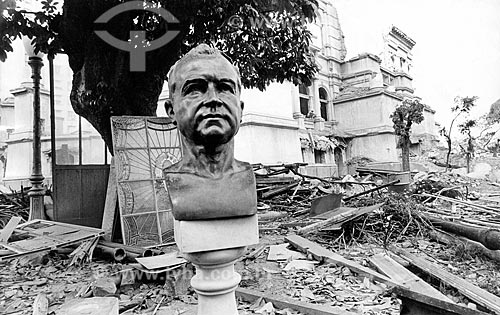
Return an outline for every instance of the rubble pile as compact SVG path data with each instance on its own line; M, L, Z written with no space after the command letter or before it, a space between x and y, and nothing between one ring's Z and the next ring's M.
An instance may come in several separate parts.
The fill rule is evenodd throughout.
M21 217L24 221L28 221L29 211L29 199L27 195L27 189L23 189L18 192L9 191L3 186L0 190L0 230L4 227L10 219L11 217L16 216Z
M348 175L341 178L320 178L308 175L301 169L302 163L279 165L254 165L257 182L260 243L249 247L247 253L236 263L236 268L243 278L237 292L239 314L400 314L400 309L411 306L408 301L419 301L433 308L436 313L446 310L456 314L485 314L500 313L500 242L500 185L483 178L472 178L450 172L414 172L410 183L399 184L398 172L364 171L359 175ZM35 309L48 310L43 315L61 314L80 305L93 305L110 314L196 314L197 298L189 283L194 267L178 256L174 244L154 249L135 248L98 239L102 233L96 230L94 238L70 242L64 229L55 229L63 238L60 245L33 254L18 252L9 260L0 254L0 314L32 314ZM20 202L22 196L1 196L5 203L14 201L28 209L27 205ZM31 225L30 233L44 225ZM18 229L12 233L15 240L22 231Z

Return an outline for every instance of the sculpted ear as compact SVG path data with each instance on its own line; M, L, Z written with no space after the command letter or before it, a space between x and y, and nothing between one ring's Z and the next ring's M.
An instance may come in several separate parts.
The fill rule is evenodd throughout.
M171 99L167 99L164 104L167 115L171 118L174 119L175 112L174 112L172 100Z

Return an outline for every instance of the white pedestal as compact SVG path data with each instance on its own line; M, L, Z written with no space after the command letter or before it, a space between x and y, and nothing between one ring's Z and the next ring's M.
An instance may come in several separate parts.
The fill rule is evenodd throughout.
M191 284L198 295L198 315L238 315L237 307L234 293L241 279L240 275L234 271L234 265L238 258L244 254L246 246L258 243L258 227L257 214L249 217L209 220L187 221L175 221L175 235L176 243L186 259L194 264L196 268L196 274L191 280Z

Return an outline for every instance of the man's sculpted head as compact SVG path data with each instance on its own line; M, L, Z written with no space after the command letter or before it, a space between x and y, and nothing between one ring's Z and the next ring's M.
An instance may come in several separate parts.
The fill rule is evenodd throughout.
M168 115L176 121L179 130L189 143L206 147L215 147L230 141L238 131L242 113L243 105L240 100L241 82L238 69L216 49L202 43L190 51L173 66L168 75L170 97L165 104Z

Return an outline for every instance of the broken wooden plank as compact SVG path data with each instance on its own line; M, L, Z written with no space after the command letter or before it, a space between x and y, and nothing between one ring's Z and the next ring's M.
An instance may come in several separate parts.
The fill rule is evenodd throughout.
M436 264L426 260L423 258L411 253L408 251L394 246L390 246L390 250L408 261L413 265L424 271L434 277L457 289L461 293L478 304L492 311L496 314L500 314L500 298L472 284L460 277L454 275L448 272Z
M402 300L401 315L485 315L489 314L453 303L447 302L432 296L425 295L402 287L396 287L391 290Z
M357 208L349 207L339 207L337 208L324 213L312 217L312 219L316 219L325 220L329 219L341 213L344 213L350 211Z
M332 210L340 207L342 198L342 194L331 193L331 194L313 199L311 203L311 208L310 213L312 216L321 214Z
M20 225L15 229L15 233L25 234L32 237L8 243L2 243L1 246L16 253L5 256L0 256L0 261L10 259L28 254L51 250L95 238L103 234L102 230L93 228L59 222L42 220L34 220Z
M112 241L115 213L117 208L118 196L117 188L116 171L114 161L114 156L111 159L109 175L108 180L107 190L101 228L104 232L103 239L107 241Z
M393 280L406 286L411 290L425 295L432 296L438 299L448 302L453 303L451 299L414 274L387 255L380 253L369 258L370 262L381 272Z
M443 196L425 193L420 193L422 194L416 194L416 196L432 197L435 198L444 200L452 203L456 203L468 206L469 207L477 209L480 212L488 213L494 215L499 215L500 213L500 209L498 209L486 206L478 205L460 200Z
M301 251L306 254L310 254L317 260L321 262L333 263L337 265L347 267L358 274L388 285L394 286L399 284L387 277L379 273L356 262L347 259L317 244L298 235L289 235L285 237L286 241Z
M236 288L236 296L247 302L253 302L261 297L267 302L271 302L276 307L280 309L291 308L289 309L295 310L307 315L353 315L356 313L348 312L341 308L337 308L330 306L297 301L285 296L279 296L268 293L264 293L254 290L243 288Z
M369 213L381 207L384 203L380 203L375 205L366 207L358 208L346 208L338 211L339 213L325 220L311 224L302 228L297 231L298 234L304 235L311 232L320 230L320 229L329 225L338 224L343 223L349 220L353 220L358 217L365 214Z
M137 257L136 260L139 263L145 268L149 270L162 268L166 268L176 266L183 264L188 262L183 258L178 256L177 252L173 252L169 253L155 256L145 257Z
M270 191L263 193L261 197L264 199L266 198L270 198L278 195L284 193L293 188L299 184L299 181L297 181L297 182L279 187Z
M4 228L0 231L0 243L6 243L19 223L22 219L21 217L11 217L11 218Z

